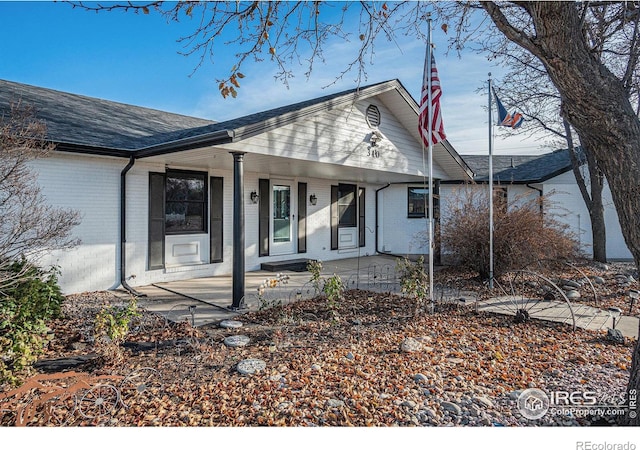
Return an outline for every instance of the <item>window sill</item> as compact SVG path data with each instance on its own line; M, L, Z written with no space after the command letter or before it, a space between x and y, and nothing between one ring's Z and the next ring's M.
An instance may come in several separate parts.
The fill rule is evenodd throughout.
M210 268L211 264L203 262L199 263L184 265L174 265L165 267L165 273L191 272L194 271L206 270Z
M179 232L166 232L165 235L168 236L185 236L190 235L188 236L195 235L208 235L208 233L209 232L200 230L200 231Z

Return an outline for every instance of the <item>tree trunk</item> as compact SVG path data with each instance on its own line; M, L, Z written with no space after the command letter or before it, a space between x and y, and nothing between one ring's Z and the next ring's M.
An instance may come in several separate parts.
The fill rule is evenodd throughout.
M607 262L606 243L606 228L604 214L604 207L602 199L602 188L600 183L592 178L591 187L592 203L589 212L591 223L592 234L593 258L594 261L605 263ZM593 192L595 188L597 192Z
M604 208L602 200L603 181L600 170L598 168L596 159L588 148L582 145L582 155L577 155L573 140L571 128L567 120L563 118L564 125L570 158L574 175L589 214L592 234L592 246L593 260L604 263L607 262L606 249L606 228L604 216ZM583 154L587 162L587 166L589 173L589 183L590 189L587 189L587 183L580 169L583 163L583 157Z
M636 266L640 267L640 206L640 122L631 105L623 83L602 64L591 52L582 29L581 21L575 2L527 2L517 3L531 16L536 34L531 36L513 27L494 2L481 3L498 28L511 40L529 51L540 59L561 96L562 104L562 114L577 131L583 144L592 151L609 184L625 241L634 259ZM639 358L635 357L628 389L640 389ZM640 419L627 417L626 424L640 425ZM634 356L640 351L636 345Z
M591 200L589 211L592 227L593 259L603 263L607 262L606 247L606 229L604 213L604 207L602 199L602 194L604 186L604 178L602 172L599 167L598 161L591 150L585 151L589 173Z

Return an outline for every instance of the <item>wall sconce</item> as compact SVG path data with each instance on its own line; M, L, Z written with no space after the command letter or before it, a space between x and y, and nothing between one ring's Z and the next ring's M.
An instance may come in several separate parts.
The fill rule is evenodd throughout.
M259 197L258 193L256 191L252 191L250 195L251 202L255 204L258 203Z
M378 131L377 130L372 132L370 137L369 140L372 147L375 147L383 138L382 134Z
M315 206L317 203L317 198L315 194L311 194L309 198L309 200L310 204Z

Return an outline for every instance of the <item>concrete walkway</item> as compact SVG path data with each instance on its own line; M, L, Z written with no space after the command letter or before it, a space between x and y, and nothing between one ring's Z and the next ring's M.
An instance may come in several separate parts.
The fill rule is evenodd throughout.
M565 302L524 299L513 296L502 296L479 302L477 310L482 311L515 316L518 309L525 309L531 318L563 323L580 328L590 330L606 330L614 325L609 312L583 303L572 302L570 307ZM639 317L622 316L616 320L616 327L626 338L638 338Z
M275 278L277 273L262 270L245 273L245 310L233 311L229 309L232 303L232 275L201 278L161 283L136 288L139 292L148 295L137 300L139 306L173 321L187 320L198 326L215 323L232 318L247 311L259 310L261 300L257 294L259 286L267 280ZM347 289L362 289L380 292L399 292L399 285L395 276L396 256L376 255L323 262L322 277L327 278L335 274L339 275ZM572 303L570 310L564 302L540 302L540 307L530 309L530 317L566 323L590 330L605 330L612 327L612 321L608 312L582 303ZM309 272L281 271L288 279L284 282L279 282L275 288L265 288L261 302L286 303L316 296L315 288L310 282L311 276ZM478 310L496 313L514 315L517 309L513 305L513 300L505 296L478 303ZM639 317L622 316L616 322L616 327L628 338L637 338Z

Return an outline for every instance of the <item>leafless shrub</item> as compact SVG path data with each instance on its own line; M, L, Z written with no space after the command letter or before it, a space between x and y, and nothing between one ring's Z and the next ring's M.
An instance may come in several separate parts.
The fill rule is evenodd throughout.
M550 209L550 199L543 197L518 196L507 205L498 201L494 203L494 233L493 238L494 276L515 269L520 269L540 259L572 258L577 256L578 248L576 241L566 225L555 216L545 212ZM462 267L476 271L485 279L489 277L489 202L487 188L480 189L476 186L468 186L456 192L450 202L451 206L448 215L442 219L441 243L443 251L452 262Z
M12 262L23 257L33 261L44 252L54 248L61 249L72 248L80 242L70 236L71 229L80 223L80 214L76 211L49 206L37 183L37 175L29 163L34 160L49 156L56 146L46 140L46 124L37 120L34 108L15 101L10 106L9 112L0 116L0 288L9 286L21 279L24 274L8 270ZM25 272L29 268L25 265Z

